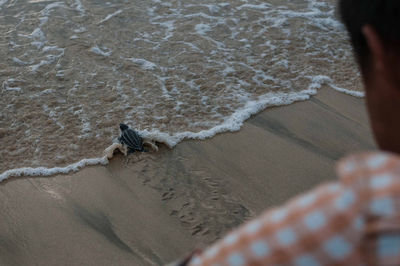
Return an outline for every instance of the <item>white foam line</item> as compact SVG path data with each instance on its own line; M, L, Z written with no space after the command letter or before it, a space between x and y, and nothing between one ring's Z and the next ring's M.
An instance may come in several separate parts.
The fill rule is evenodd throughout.
M310 78L312 83L310 84L310 88L314 89L318 89L321 88L322 84L326 84L328 85L335 90L355 97L361 98L365 97L365 93L360 91L356 91L338 87L337 86L333 84L333 80L330 77L322 75L319 75L315 76L311 76L307 77Z
M59 174L67 174L71 172L76 172L82 168L86 166L91 166L100 164L105 166L109 162L106 156L100 158L84 159L76 163L69 165L65 167L56 167L52 168L40 167L34 168L28 167L9 170L6 171L0 175L0 182L11 177L32 176L49 176Z
M356 91L350 90L343 88L338 87L332 84L328 84L335 90L349 95L356 97L361 98L365 97L365 93L360 91Z
M237 110L221 124L210 129L197 132L183 132L173 135L158 131L152 131L144 130L139 133L146 138L150 138L156 141L164 143L171 148L175 146L180 142L186 139L193 139L204 140L212 137L219 133L239 131L247 119L265 109L269 107L289 105L297 101L303 101L307 100L313 95L317 94L317 90L322 84L327 83L336 90L358 97L363 97L363 93L340 88L330 84L331 79L326 76L316 76L312 78L313 83L311 84L309 89L303 90L299 92L281 93L269 93L259 96L257 100L248 101L245 106ZM33 168L23 168L8 170L0 175L0 182L11 177L30 176L49 176L57 174L66 174L72 172L76 172L80 169L86 166L99 165L97 164L105 165L109 162L106 156L100 158L84 159L78 162L65 167L61 167L47 168L43 167Z
M201 131L196 133L194 132L182 132L171 136L169 134L157 131L139 131L145 137L151 138L159 142L163 142L171 148L178 144L180 142L185 139L196 139L203 140L214 136L219 133L239 131L245 121L253 115L260 112L268 107L288 105L296 101L303 101L308 99L317 93L317 89L309 89L298 92L286 93L268 93L261 96L256 100L250 101L243 107L237 110L221 124L210 129Z
M240 10L244 8L255 9L263 10L268 9L272 8L271 7L271 4L265 3L263 3L258 5L252 4L244 4L240 6L236 7L236 9Z
M99 24L103 23L107 21L113 17L123 12L123 10L117 10L117 11L113 13L108 15L103 19L99 22L97 23Z
M106 52L102 50L97 46L97 45L93 47L89 50L92 52L96 54L101 55L106 57L110 56L112 52L110 51Z
M178 144L180 142L185 139L196 139L203 140L214 136L219 133L239 131L245 121L253 115L263 110L268 107L277 106L288 105L296 101L303 101L309 99L311 95L315 95L318 91L315 89L308 89L299 92L285 93L268 93L261 96L256 100L250 101L243 107L237 110L221 124L210 129L197 132L182 132L172 136L166 133L155 131L142 131L140 132L143 137L149 137L157 141L162 142L171 148ZM40 167L34 168L28 167L9 170L6 171L0 175L0 182L11 177L32 176L49 176L59 174L66 174L77 171L86 166L91 166L100 164L105 166L109 162L106 156L100 158L84 159L76 163L63 167L56 167L52 168Z
M128 60L139 65L142 69L149 70L153 70L157 68L157 65L154 63L150 61L146 60L142 58L126 58L126 60Z

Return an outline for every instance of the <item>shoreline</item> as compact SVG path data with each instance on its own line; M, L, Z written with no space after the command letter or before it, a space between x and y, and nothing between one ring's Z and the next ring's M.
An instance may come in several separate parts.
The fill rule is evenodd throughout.
M160 265L179 258L197 246L206 245L221 237L227 232L269 207L281 204L288 199L317 185L335 179L334 166L336 160L351 152L374 149L364 105L364 100L343 94L325 86L311 99L286 106L268 108L245 121L243 127L237 132L226 132L205 140L184 140L172 149L162 147L158 153L139 154L127 157L117 154L108 165L86 167L75 173L43 177L26 177L12 178L0 183L0 194L2 219L0 228L4 241L0 241L0 264L9 265L80 265Z
M253 116L269 108L289 105L295 102L309 100L311 96L317 93L317 89L308 89L299 92L291 93L268 93L262 96L257 100L248 101L245 106L237 110L227 119L222 123L209 129L198 132L192 132L186 131L178 133L172 136L168 134L156 131L157 132L142 131L138 132L145 138L149 138L172 149L178 144L186 140L204 140L209 139L219 134L239 131L247 120ZM0 182L13 177L34 176L52 176L58 174L67 174L76 172L87 166L100 165L107 165L109 162L103 154L103 157L89 158L84 158L78 161L65 166L43 167L44 166L32 167L24 167L6 170L0 174ZM109 148L110 146L103 151L103 153ZM316 86L320 86L319 82Z
M308 101L317 94L322 85L326 83L330 88L339 92L359 98L364 98L364 92L352 91L339 88L332 85L330 79L325 76L319 76L314 79L313 88L294 93L279 93L265 94L257 100L250 101L243 107L236 111L225 121L221 124L207 130L203 130L199 132L182 132L173 136L159 132L155 132L144 131L140 133L145 137L149 138L172 149L177 145L183 141L194 140L205 140L210 139L220 134L237 132L241 130L246 121L270 108L287 106L297 102ZM102 157L92 158L84 158L78 161L65 166L43 167L25 167L10 169L0 173L0 183L10 178L41 176L44 177L53 176L59 174L69 174L77 172L85 167L99 165L107 165L110 161L104 153ZM108 149L106 148L103 153Z

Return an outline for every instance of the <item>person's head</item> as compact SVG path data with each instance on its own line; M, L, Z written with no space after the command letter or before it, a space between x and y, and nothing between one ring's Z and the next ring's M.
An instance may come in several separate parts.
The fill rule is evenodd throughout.
M350 35L356 58L360 67L366 91L366 100L372 128L377 142L381 149L393 152L400 153L400 0L339 0L339 10L343 21Z

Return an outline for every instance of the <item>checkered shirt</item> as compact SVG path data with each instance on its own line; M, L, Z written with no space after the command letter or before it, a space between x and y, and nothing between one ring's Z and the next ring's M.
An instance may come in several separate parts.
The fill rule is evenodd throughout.
M340 161L337 167L337 171L340 178L338 182L324 184L308 193L299 196L290 201L282 207L269 210L257 218L248 222L191 259L189 266L208 265L218 266L229 265L235 266L244 265L286 265L307 266L330 265L400 265L400 157L385 153L368 153L359 155L354 155Z

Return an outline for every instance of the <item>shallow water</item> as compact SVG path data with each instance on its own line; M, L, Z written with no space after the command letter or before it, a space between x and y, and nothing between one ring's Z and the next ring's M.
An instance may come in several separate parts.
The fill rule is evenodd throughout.
M0 58L0 81L2 86L0 92L0 174L6 170L27 166L63 166L82 159L101 156L103 150L115 140L119 133L118 124L123 122L172 146L185 137L204 138L219 132L238 129L246 118L270 105L288 104L294 101L307 99L323 82L335 89L360 90L361 85L344 29L335 17L334 0L278 0L266 1L254 0L200 1L189 0L185 1L166 0L126 1L118 0L110 2L91 0L44 1L0 0Z

